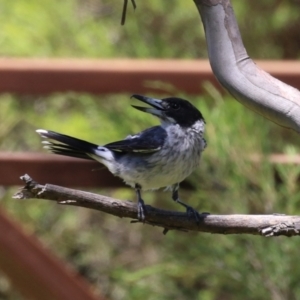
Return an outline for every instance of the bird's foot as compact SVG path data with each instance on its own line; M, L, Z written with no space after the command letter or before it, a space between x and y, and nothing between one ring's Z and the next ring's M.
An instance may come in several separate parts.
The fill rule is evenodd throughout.
M186 208L186 212L189 218L193 218L196 222L198 226L200 222L201 221L202 221L205 216L211 214L207 212L200 213L192 207L187 205Z
M193 218L196 222L198 224L200 223L201 217L198 211L194 209L194 208L190 206L186 206L186 212L189 218Z
M138 212L137 216L139 221L144 222L145 220L145 214L146 208L143 200L141 199L138 200L137 208Z

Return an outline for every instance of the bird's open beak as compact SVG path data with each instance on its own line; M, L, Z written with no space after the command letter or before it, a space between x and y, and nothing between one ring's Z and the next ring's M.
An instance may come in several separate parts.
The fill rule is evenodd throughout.
M158 99L156 99L140 95L133 94L131 97L139 100L150 105L151 107L142 107L133 105L131 106L139 110L159 117L163 117L164 114L163 113L165 109L163 105L161 104L163 103L162 100Z

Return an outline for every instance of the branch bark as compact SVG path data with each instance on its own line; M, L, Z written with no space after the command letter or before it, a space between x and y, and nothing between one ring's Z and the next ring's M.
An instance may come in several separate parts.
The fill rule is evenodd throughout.
M199 224L195 223L194 219L188 217L186 213L177 212L158 209L147 205L147 211L145 224L157 226L164 228L164 233L170 230L193 231L224 234L250 234L266 236L277 236L281 235L290 236L300 235L300 216L272 215L221 215L201 214L201 220ZM49 184L41 185L36 182L28 175L25 175L20 178L25 182L25 186L17 193L12 197L16 199L30 199L32 198L55 201L60 204L65 205L78 206L98 210L115 216L133 219L133 222L140 222L136 220L137 212L137 204L129 201L124 201L92 193L71 189Z
M210 63L213 71L216 77L223 86L226 89L241 103L257 113L274 122L284 127L300 132L300 91L276 79L256 66L252 59L248 55L244 47L232 6L229 0L194 0L200 14L204 27Z

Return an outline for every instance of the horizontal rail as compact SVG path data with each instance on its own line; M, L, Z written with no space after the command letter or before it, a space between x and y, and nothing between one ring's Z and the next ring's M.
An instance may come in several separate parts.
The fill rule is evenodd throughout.
M205 81L211 81L218 89L222 89L212 74L208 60L159 60L155 59L149 60L119 59L107 60L93 59L30 59L0 58L0 93L9 92L24 94L48 94L54 92L65 92L69 91L86 92L97 94L118 93L132 93L161 92L162 90L154 88L150 88L146 83L150 81L158 81L167 82L173 85L179 90L191 94L198 94L202 92L202 83ZM284 82L300 89L300 61L257 61L257 64L263 69Z
M8 186L17 185L23 185L19 177L27 173L33 178L39 180L40 183L50 183L70 187L101 187L105 188L122 187L126 187L121 179L114 176L105 168L101 168L102 166L97 162L48 154L36 153L12 153L0 152L0 185ZM300 164L300 155L272 154L266 158L272 163L279 164ZM259 155L253 155L248 158L256 164L265 158ZM189 182L183 182L182 188L190 188Z
M97 162L48 154L34 153L28 153L24 152L20 153L16 153L0 152L0 185L10 186L11 185L23 185L19 177L27 173L29 173L32 178L36 178L40 183L50 183L70 187L114 187L125 186L119 178L113 176L108 170L104 168Z

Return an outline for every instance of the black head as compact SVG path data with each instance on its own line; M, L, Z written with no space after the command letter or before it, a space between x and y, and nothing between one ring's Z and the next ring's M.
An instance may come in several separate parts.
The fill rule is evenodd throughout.
M174 97L166 98L160 100L147 97L139 95L133 95L133 97L152 106L151 108L142 107L136 106L132 106L135 108L140 110L144 112L150 113L160 118L162 122L167 122L175 124L178 124L183 127L189 127L201 120L205 122L203 117L200 111L188 101L183 99Z
M174 97L169 97L171 98L166 98L162 99L162 106L164 106L165 107L164 112L167 117L171 122L173 118L176 124L177 123L183 127L188 127L192 126L195 122L202 120L204 121L204 119L200 111L193 105L188 101L183 99Z

